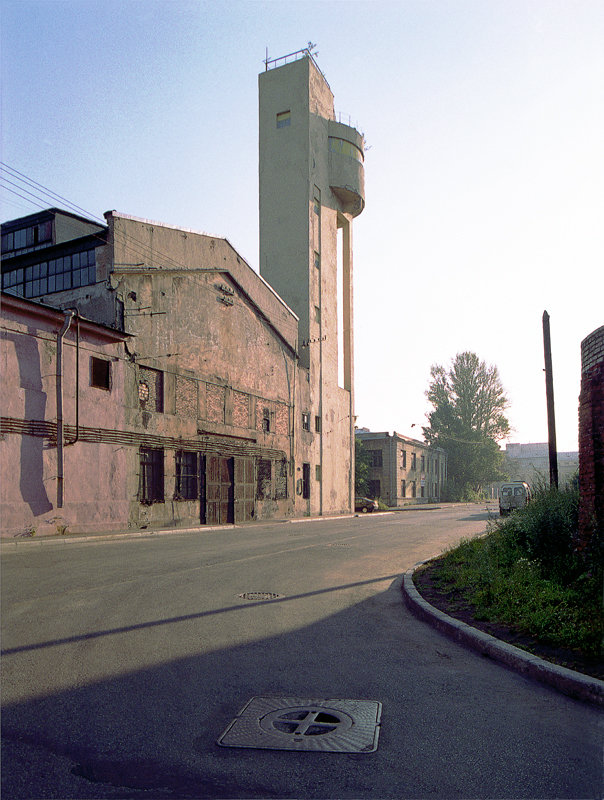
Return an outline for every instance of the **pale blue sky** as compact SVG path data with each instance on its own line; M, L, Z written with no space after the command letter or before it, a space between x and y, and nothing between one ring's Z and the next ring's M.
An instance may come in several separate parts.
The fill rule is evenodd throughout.
M545 308L551 316L558 449L576 450L581 339L604 323L604 9L603 0L422 0L391 2L183 2L179 0L4 0L2 4L2 161L97 217L109 208L226 237L255 269L258 263L257 80L267 50L274 58L316 42L320 65L335 95L335 106L366 134L366 209L355 222L355 300L356 410L360 426L418 436L428 408L425 397L431 363L448 364L457 352L468 349L498 367L510 400L511 442L547 441L541 317ZM2 220L33 212L38 206L2 189Z

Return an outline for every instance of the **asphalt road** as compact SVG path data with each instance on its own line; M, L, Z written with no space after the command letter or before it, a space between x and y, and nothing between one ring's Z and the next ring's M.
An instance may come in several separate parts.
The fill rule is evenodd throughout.
M400 596L401 575L407 568L465 537L483 532L488 516L483 506L270 525L133 539L8 544L2 546L3 692L3 798L602 798L602 715L595 707L569 698L454 644L408 613ZM253 697L369 699L382 703L382 720L377 751L356 754L219 747L215 742L244 705Z

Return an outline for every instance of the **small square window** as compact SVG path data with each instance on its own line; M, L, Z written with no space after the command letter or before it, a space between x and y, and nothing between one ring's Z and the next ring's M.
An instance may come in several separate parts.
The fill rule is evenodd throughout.
M110 391L111 387L111 362L107 360L94 357L91 357L90 366L90 385L96 388L106 389Z
M291 112L292 111L288 110L283 112L277 113L276 118L276 128L282 128L290 126L291 122Z

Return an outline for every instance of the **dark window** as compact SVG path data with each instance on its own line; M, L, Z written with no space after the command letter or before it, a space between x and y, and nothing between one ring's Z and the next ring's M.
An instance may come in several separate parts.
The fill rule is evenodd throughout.
M315 432L320 433L321 431L321 417L319 416L315 416Z
M416 486L416 481L412 481L411 485L412 489L412 497L415 498L416 496L417 487Z
M263 408L262 430L265 432L270 432L271 427L270 422L270 412L268 408Z
M149 504L157 502L164 502L164 453L163 449L156 449L141 447L140 452L140 465L139 496L140 502Z
M411 458L411 469L414 470L416 469L416 454L414 453L412 453Z
M407 467L407 454L405 450L403 450L402 453L402 467L405 468Z
M282 128L290 126L291 122L291 110L286 111L277 113L276 118L276 128Z
M180 451L176 453L176 476L175 499L184 500L194 500L198 498L198 454L194 452Z
M257 466L257 485L256 496L258 500L269 499L271 495L272 462L267 459L258 459Z
M403 480L401 480L401 497L406 497L406 482L403 478Z
M381 487L380 480L379 479L375 480L368 480L368 493L370 498L376 499L380 497L381 493Z
M111 391L111 362L107 360L95 357L91 357L90 362L90 385L96 388L100 388Z
M22 268L2 273L2 288L18 295L28 298L96 283L95 250L93 249L63 257L41 262Z
M421 471L424 472L425 470L425 456L423 455L421 455Z
M308 431L310 431L310 414L308 413L303 412L302 415L302 426L303 430Z
M302 496L305 500L310 498L310 463L303 463L302 490Z
M381 468L383 465L383 456L381 450L369 450L368 453L370 457L370 466L374 468Z

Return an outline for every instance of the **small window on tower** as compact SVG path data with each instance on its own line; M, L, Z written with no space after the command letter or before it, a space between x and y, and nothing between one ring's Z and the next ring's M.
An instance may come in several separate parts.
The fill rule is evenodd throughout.
M276 128L283 128L291 125L291 112L292 111L288 110L283 112L277 113L276 120Z

